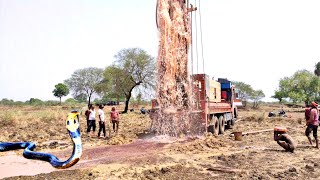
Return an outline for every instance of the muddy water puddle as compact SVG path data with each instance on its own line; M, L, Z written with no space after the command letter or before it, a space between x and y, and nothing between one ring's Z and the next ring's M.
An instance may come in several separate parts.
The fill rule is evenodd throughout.
M84 148L82 157L79 163L72 167L66 170L80 169L95 166L98 164L106 164L118 162L125 162L129 160L133 157L143 159L146 155L150 155L161 148L168 143L167 137L158 137L156 136L151 138L149 137L145 139L139 139L134 142L130 144L125 145L105 146L99 146L88 148ZM55 171L63 171L54 168L47 162L37 160L33 160L27 159L23 157L22 152L18 151L11 151L7 152L0 153L0 179L5 177L22 176L32 176L43 173L49 173ZM65 157L60 159L62 160L68 158L67 156L70 154L70 149L65 151L55 152L54 154L58 155L58 157Z
M8 153L8 154L4 156L0 156L0 178L25 175L26 176L31 176L42 173L49 173L55 171L56 169L52 167L49 163L41 161L27 159L25 158L21 155L20 156L13 153Z

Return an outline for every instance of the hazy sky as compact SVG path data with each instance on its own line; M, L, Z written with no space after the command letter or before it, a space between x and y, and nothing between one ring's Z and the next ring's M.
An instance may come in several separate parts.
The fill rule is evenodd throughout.
M123 48L140 47L156 58L158 49L158 34L155 21L155 12L156 0L89 0L85 1L75 0L0 0L0 99L5 98L25 101L32 97L44 100L59 100L51 94L55 85L69 78L75 70L90 67L104 68L114 62L114 55ZM279 79L291 75L298 70L306 69L312 71L315 65L320 59L320 0L200 0L201 6L196 16L198 24L200 23L199 12L201 13L205 73L216 78L221 77L236 81L241 81L251 85L255 90L262 89L268 98L273 95L274 91L278 86ZM203 73L201 52L200 29L198 25L198 37L199 64L198 72ZM199 0L190 0L190 3L199 5ZM197 67L195 66L192 71L197 72ZM195 65L197 58L193 57Z

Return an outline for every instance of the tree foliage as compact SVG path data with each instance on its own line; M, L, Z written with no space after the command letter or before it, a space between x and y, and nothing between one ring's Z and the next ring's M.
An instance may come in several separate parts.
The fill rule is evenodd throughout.
M279 94L284 98L289 98L295 103L299 102L303 102L307 105L308 104L312 101L316 99L317 99L319 90L320 90L320 79L315 75L309 71L305 70L301 70L296 72L290 77L285 77L279 81L279 88L275 93L274 97L276 97L276 92L279 96Z
M74 99L83 98L84 93L88 99L88 104L92 103L91 102L91 98L92 96L96 91L95 89L98 84L100 84L103 78L103 69L99 68L92 67L81 69L75 71L69 79L65 80L65 82L73 93Z
M318 62L315 66L314 74L319 77L320 77L320 62Z
M238 94L238 98L242 100L242 103L245 108L249 99L250 101L251 95L252 95L254 91L252 87L250 86L252 85L249 85L243 82L239 82L236 81L232 82L235 86Z
M232 82L235 86L236 90L238 94L238 98L242 100L242 103L244 107L246 107L248 101L253 102L253 108L257 108L261 103L261 99L265 97L265 95L262 90L255 90L251 87L252 86L243 82L235 81L233 82Z
M75 100L76 100L80 103L83 103L87 101L87 95L83 93L81 93L73 96Z
M121 84L125 82L127 78L123 73L122 70L114 65L112 65L105 68L103 75L104 78L101 83L97 85L96 90L105 100L116 99L119 103L120 99L125 99L125 95L121 90Z
M62 83L58 83L60 84L55 85L55 89L53 90L53 94L54 96L59 98L60 102L61 105L61 99L63 96L67 96L69 93L69 88L67 87L68 86Z
M3 98L0 102L1 105L15 105L15 104L14 100L5 98Z
M65 103L72 104L76 104L79 102L75 99L73 98L69 98L65 100Z
M118 98L125 97L125 108L123 112L125 114L128 110L129 102L132 95L132 90L138 86L142 87L146 89L154 88L155 72L155 63L154 58L150 56L147 52L139 48L131 48L127 49L123 49L115 55L116 60L114 64L106 68L104 72L104 83L99 85L109 91L109 95L117 96Z
M273 94L272 98L277 99L278 99L280 103L282 103L284 98L286 97L284 92L280 90L276 90L274 96Z
M32 105L39 105L43 104L43 101L41 99L35 98L30 98L30 100L25 103L28 103Z

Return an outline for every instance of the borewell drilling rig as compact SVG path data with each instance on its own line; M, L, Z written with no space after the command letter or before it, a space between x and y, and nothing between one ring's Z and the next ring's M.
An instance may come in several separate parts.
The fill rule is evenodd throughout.
M188 65L189 50L192 42L192 31L190 14L198 9L190 5L188 1L184 0L158 0L156 8L156 21L159 33L159 46L157 62L157 90L156 99L152 100L152 113L150 114L152 121L151 129L155 131L159 134L167 134L176 136L181 133L186 134L200 134L204 132L209 131L215 134L223 133L226 125L230 127L234 124L237 114L236 102L240 102L236 99L236 95L233 84L226 79L211 80L207 74L189 74Z

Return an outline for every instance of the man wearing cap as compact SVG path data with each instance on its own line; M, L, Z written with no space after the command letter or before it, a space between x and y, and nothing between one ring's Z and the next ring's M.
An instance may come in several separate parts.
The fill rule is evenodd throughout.
M312 141L310 136L311 130L313 133L313 137L315 138L316 144L316 148L319 148L318 140L317 135L317 131L319 124L319 117L318 104L314 102L312 102L311 105L311 107L309 119L307 119L307 127L305 133L305 134L308 138L310 145L312 145Z

